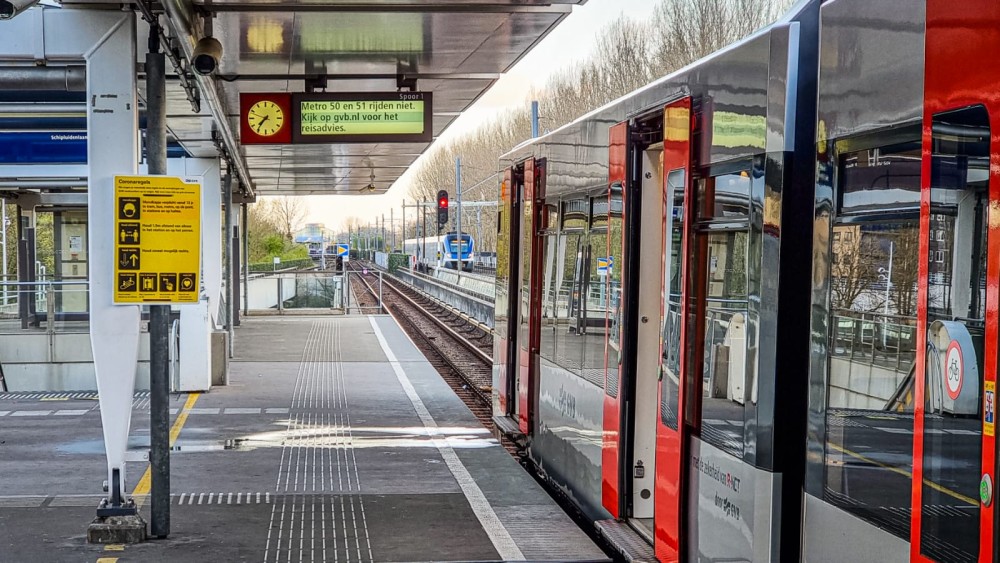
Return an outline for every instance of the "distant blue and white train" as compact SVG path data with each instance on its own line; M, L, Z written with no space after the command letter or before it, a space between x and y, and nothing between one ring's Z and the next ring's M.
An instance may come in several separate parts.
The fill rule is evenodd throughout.
M404 253L414 256L417 262L429 266L456 269L460 267L466 271L472 271L475 257L474 239L469 233L462 233L460 243L458 233L450 232L442 236L408 239L404 241Z

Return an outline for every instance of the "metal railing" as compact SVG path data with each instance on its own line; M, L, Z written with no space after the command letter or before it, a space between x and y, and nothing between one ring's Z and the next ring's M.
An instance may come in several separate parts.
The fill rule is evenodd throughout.
M833 315L830 353L833 357L845 357L852 362L865 362L871 365L891 369L900 372L908 372L915 358L916 346L916 317L845 311L839 311Z
M299 270L252 276L246 288L250 313L268 311L280 313L293 310L332 311L346 312L349 305L348 281L344 272L337 272L317 270Z
M87 330L89 315L89 283L84 280L39 280L27 282L7 281L0 283L4 297L0 298L0 331L19 331L30 328L41 328L44 323L46 331L78 332Z

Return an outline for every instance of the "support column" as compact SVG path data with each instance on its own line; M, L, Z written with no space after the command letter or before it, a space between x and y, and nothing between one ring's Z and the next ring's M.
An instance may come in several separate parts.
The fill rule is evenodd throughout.
M226 293L225 297L226 313L225 326L227 333L228 358L233 356L233 329L234 311L237 305L234 301L236 294L232 285L233 281L233 256L234 248L231 237L233 232L233 217L232 213L233 185L234 179L231 172L228 171L223 183L223 202L225 230L224 251L224 278L226 285Z
M170 382L169 365L170 305L151 305L149 325L150 351L150 421L151 515L150 530L153 537L166 538L170 532L170 503L169 400ZM158 25L153 24L150 29L149 51L145 59L147 120L146 141L146 157L149 175L164 175L167 171L166 126L165 55L159 51Z
M87 62L88 176L88 237L90 305L90 329L107 461L108 497L103 503L105 508L125 501L128 490L125 459L131 417L140 333L140 309L136 305L113 305L115 220L114 175L137 174L137 105L135 63L136 59L135 18L130 14L120 17L84 55Z
M250 263L248 231L249 227L248 223L249 217L248 213L249 203L242 203L242 216L241 220L243 243L243 259L242 263L243 285L243 306L244 316L248 316L249 306L249 267Z

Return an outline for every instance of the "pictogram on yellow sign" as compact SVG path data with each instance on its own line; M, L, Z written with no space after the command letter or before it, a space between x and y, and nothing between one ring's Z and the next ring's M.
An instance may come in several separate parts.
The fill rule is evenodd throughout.
M117 212L115 226L115 281L114 302L118 304L151 303L190 303L198 301L200 268L201 186L196 182L190 183L176 177L160 176L115 176L115 203Z

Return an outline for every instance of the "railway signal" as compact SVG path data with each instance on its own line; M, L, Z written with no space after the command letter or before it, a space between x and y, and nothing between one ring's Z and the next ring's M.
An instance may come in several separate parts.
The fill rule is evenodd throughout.
M437 197L437 224L439 230L447 224L449 213L449 196L447 190L439 190Z

